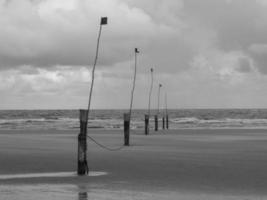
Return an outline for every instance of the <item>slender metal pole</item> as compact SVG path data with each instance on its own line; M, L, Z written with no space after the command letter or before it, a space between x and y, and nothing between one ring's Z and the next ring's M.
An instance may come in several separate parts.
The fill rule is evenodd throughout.
M167 100L167 93L165 93L165 110L166 114L165 112L166 116L166 129L169 129L169 118L168 113Z
M159 84L158 93L158 102L157 113L159 116L159 112L160 100L160 90L162 86L162 84Z
M125 113L124 116L124 138L125 144L123 145L128 146L129 146L130 130L131 115L132 109L133 100L135 85L136 78L137 64L137 55L138 51L136 47L135 49L135 64L134 71L133 84L131 94L130 108L129 113Z
M145 114L145 135L148 135L149 133L149 127L150 113L150 109L151 97L153 86L153 68L150 69L151 73L151 82L149 94L148 110L148 114Z
M167 93L165 93L165 115L167 116L168 115L167 102Z
M102 24L100 24L100 27L97 41L96 54L93 67L92 72L92 76L90 89L89 96L88 109L87 120L88 120L90 109L91 101L93 90L94 82L95 74L95 70L97 62L98 56L99 46L101 34L102 28Z
M149 94L149 98L148 109L148 115L150 118L150 114L151 102L151 98L153 86L153 80L154 82L153 75L153 68L151 68L150 72L151 70L151 82Z
M134 72L133 85L131 93L131 99L130 106L129 115L131 121L131 115L132 109L133 99L135 87L136 78L137 68L137 54L138 52L136 48L135 51L135 63Z

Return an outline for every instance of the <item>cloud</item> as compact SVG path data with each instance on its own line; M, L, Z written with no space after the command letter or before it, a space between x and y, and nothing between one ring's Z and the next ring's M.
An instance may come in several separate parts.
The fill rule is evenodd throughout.
M267 74L267 65L266 67L267 61L267 45L263 43L264 44L252 44L248 49L249 54L250 54L253 59L255 64L261 73L266 74Z
M266 83L267 43L266 35L267 19L267 9L265 1L237 0L145 0L43 0L28 0L22 1L8 0L0 0L0 71L0 90L4 97L0 101L1 107L12 107L16 105L29 108L33 103L56 108L64 104L70 108L80 105L86 105L88 96L88 86L90 82L91 68L94 58L100 17L105 15L109 17L108 25L103 27L101 39L93 104L94 108L101 108L106 106L110 108L119 107L127 108L129 103L129 94L134 63L134 48L138 47L140 51L138 55L138 69L135 106L140 107L147 105L147 95L150 75L149 71L152 66L155 70L155 84L161 82L170 97L170 106L175 107L208 107L247 106L266 105L263 100L267 97L262 91Z
M149 47L158 37L167 38L173 35L176 30L164 24L159 25L152 20L151 16L138 7L131 7L122 1L114 0L113 1L103 0L96 1L90 0L85 1L71 0L67 3L61 0L27 1L15 1L11 0L6 4L4 0L0 5L1 12L0 21L0 25L3 29L0 34L0 39L2 46L0 50L1 68L6 68L12 66L29 65L41 67L60 65L69 65L78 66L92 64L95 52L96 40L99 25L99 20L100 16L109 16L109 25L103 27L101 44L100 49L100 57L99 64L109 66L118 62L122 62L130 59L133 48L137 46L143 48Z
M216 43L213 43L216 48L225 51L241 51L252 59L255 65L262 73L266 74L267 71L265 65L266 61L263 51L264 46L267 42L265 34L267 30L266 2L260 0L256 1L244 0L236 0L230 1L212 0L198 1L190 0L185 2L184 6L185 10L184 12L194 21L201 25L205 29L212 29L216 34Z
M248 73L252 71L252 67L250 66L252 66L251 62L248 58L242 57L244 58L240 58L239 61L239 66L237 70L240 72L244 73Z
M130 7L137 7L141 9L151 17L153 21L157 24L162 24L170 26L183 26L185 25L181 18L182 16L182 11L184 7L184 1L182 0L175 0L177 1L169 0L156 0L158 1L150 0L145 1L139 0L126 0L126 1Z

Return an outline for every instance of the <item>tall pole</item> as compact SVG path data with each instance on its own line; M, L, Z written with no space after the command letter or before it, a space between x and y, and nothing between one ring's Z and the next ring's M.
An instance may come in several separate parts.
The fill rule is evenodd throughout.
M149 126L150 112L151 98L153 86L153 68L150 69L151 75L151 82L149 94L148 110L148 114L146 115L145 116L145 135L148 135L149 133Z
M133 99L135 87L136 78L137 68L137 55L139 52L137 48L135 48L135 62L134 71L133 84L131 94L130 111L129 109L130 121L131 119L131 115L132 109Z
M103 25L107 24L107 17L101 17L100 27L97 42L96 54L92 71L92 77L89 95L88 109L86 110L80 110L80 132L78 136L78 162L77 171L78 175L83 175L88 174L89 171L87 161L87 125L89 116L89 112L91 103L94 81L95 70L97 62L99 47L100 38L101 34L102 26Z
M165 93L165 107L166 121L166 129L170 128L169 127L169 122L168 113L167 100L167 93Z
M168 115L167 102L167 93L165 93L165 115L167 116Z
M151 102L151 98L153 86L153 80L154 82L153 75L153 70L154 72L153 68L150 69L151 73L151 82L149 94L149 98L148 109L148 115L150 118L150 112Z
M157 112L155 116L155 121L154 119L155 123L155 131L158 131L158 119L159 111L160 97L160 89L162 86L162 84L159 84L158 93L158 103Z
M125 113L124 116L124 144L125 146L129 146L130 130L130 125L132 109L134 93L136 79L137 67L137 55L139 52L137 48L135 48L135 62L134 71L133 84L131 93L131 97L129 113Z
M160 90L162 86L162 84L159 84L158 93L158 101L157 114L159 115L160 99Z
M106 25L107 23L107 17L101 17L101 19L99 31L97 42L96 53L93 67L92 72L91 84L90 88L89 97L88 108L87 121L89 117L90 106L91 104L91 101L93 90L95 74L95 70L97 62L98 56L99 46L100 40L102 29L102 25Z

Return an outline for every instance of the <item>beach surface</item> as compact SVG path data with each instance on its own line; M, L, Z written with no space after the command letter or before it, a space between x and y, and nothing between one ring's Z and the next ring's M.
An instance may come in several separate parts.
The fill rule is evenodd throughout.
M50 130L27 130L19 131L1 130L0 135L0 199L10 200L17 199L56 199L61 200L76 199L80 200L95 199L181 199L185 200L234 199L267 199L267 130L255 129L181 129L155 132L151 130L151 134L147 136L143 135L143 130L131 130L130 146L117 151L107 151L88 139L88 152L89 176L80 177L76 175L77 161L77 139L78 131ZM88 134L102 144L111 148L120 147L123 143L123 130L88 130Z

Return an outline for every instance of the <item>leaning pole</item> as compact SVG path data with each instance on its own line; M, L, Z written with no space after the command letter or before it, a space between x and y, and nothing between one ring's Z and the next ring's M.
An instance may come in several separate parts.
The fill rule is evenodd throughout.
M133 83L131 93L131 97L129 113L124 113L124 144L125 146L129 146L130 142L130 126L132 110L133 101L135 86L136 79L137 67L137 55L139 52L139 51L136 47L135 49L135 61L134 72Z
M151 82L149 94L148 110L147 115L145 115L145 135L148 135L149 133L149 124L150 114L151 102L151 98L153 86L153 70L154 72L153 68L150 69L151 75Z
M158 131L158 117L159 113L160 99L160 90L162 86L162 84L159 84L158 91L158 100L157 104L158 102L157 108L157 112L155 116L155 131Z
M169 118L168 113L167 100L167 93L165 93L165 108L166 122L166 129L169 129Z
M101 17L100 25L97 42L96 53L96 54L92 71L92 76L90 90L89 94L88 109L86 110L80 110L80 132L78 136L78 155L77 174L79 175L83 175L88 174L89 170L87 160L87 125L89 117L89 113L90 109L92 95L94 83L95 71L96 66L98 57L99 46L102 28L102 25L106 25L107 23L108 18L106 17Z

